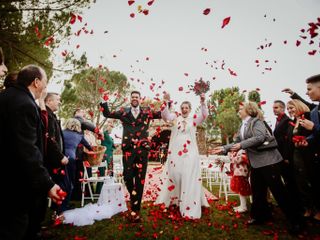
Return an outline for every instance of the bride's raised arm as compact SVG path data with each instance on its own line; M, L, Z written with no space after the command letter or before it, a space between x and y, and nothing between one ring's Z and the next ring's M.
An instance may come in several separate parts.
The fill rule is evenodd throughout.
M174 113L169 111L169 107L168 104L169 106L168 102L165 107L161 110L161 116L163 120L168 121L172 121L176 119L177 115Z
M168 121L172 121L176 119L177 115L175 113L171 113L169 110L170 94L168 93L164 93L164 97L163 98L166 103L166 104L163 109L162 107L161 114L161 116L163 120Z
M201 101L200 113L197 113L195 116L194 123L197 125L201 124L207 117L208 115L208 109L205 103L205 95L203 94L202 93L200 97Z

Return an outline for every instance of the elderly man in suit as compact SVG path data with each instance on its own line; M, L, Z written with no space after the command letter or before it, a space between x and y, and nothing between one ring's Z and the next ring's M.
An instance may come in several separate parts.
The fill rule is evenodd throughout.
M125 183L130 195L131 207L131 221L137 222L141 220L139 214L141 203L148 160L149 143L148 142L148 128L151 119L161 119L161 111L154 112L149 108L144 108L140 107L141 95L139 91L131 91L131 106L127 108L122 108L118 111L110 112L107 102L100 104L103 108L103 115L107 118L112 118L121 120L123 127L122 145L123 155L123 168L124 166L123 174Z
M47 170L43 165L43 141L42 124L40 116L40 110L35 101L39 98L43 90L47 84L47 78L44 70L39 67L32 65L28 65L19 72L17 80L17 85L7 89L0 94L0 138L1 166L4 170L0 175L0 182L2 182L2 193L7 196L0 198L0 210L2 215L0 222L0 239L4 240L11 239L36 239L33 223L33 219L30 219L30 212L43 196L48 195L55 202L60 202L64 199L59 195L60 187L53 182L50 177ZM15 173L13 176L10 170L14 169Z
M214 154L231 151L237 151L241 149L245 149L252 168L250 181L252 190L253 201L251 209L251 218L248 222L249 225L263 224L266 221L271 220L271 211L268 206L267 199L267 189L269 188L272 194L291 224L289 230L293 233L297 233L301 230L300 217L290 202L286 189L281 179L281 174L280 165L282 161L282 156L276 148L272 148L260 150L256 147L263 145L268 136L268 130L264 123L262 113L259 109L256 103L250 102L239 107L239 115L242 120L242 124L240 128L235 142L231 144L215 148L212 152Z

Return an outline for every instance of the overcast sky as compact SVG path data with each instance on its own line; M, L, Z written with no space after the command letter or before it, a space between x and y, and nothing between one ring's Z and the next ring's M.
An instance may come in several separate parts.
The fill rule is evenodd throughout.
M67 49L73 50L77 44L81 45L75 52L87 52L89 64L95 66L102 64L113 70L123 72L129 79L133 78L132 84L146 96L153 97L164 90L169 91L173 99L179 103L184 100L191 100L194 105L198 105L199 101L193 94L177 90L181 85L185 89L197 79L201 78L211 82L211 90L234 86L238 86L242 90L252 90L260 87L262 99L268 102L263 107L268 121L274 122L272 111L272 103L274 99L288 100L288 96L280 91L285 87L290 87L305 96L305 79L309 76L320 73L320 36L314 37L314 45L309 45L310 38L309 34L304 34L299 30L308 29L308 22L316 22L320 14L320 0L206 0L155 0L151 6L146 5L148 1L138 0L130 6L127 1L111 0L98 0L95 4L83 13L83 22L88 22L88 29L93 29L94 33L73 38L69 45L64 45L56 53L58 62L61 57L60 51ZM165 84L156 92L149 91L152 77L157 86L164 80ZM230 23L221 29L222 22L226 17L231 17ZM138 5L143 9L149 9L148 16L138 12ZM61 85L52 84L49 88L60 91ZM208 15L204 15L203 11L209 7L211 11ZM228 67L238 75L234 77L229 73ZM312 56L307 53L313 50L317 50L316 54ZM82 24L78 23L74 25L75 32ZM260 46L272 43L271 46L261 49ZM301 39L299 35L307 35L307 40ZM301 40L301 46L296 46L296 40ZM131 13L135 14L134 18L129 17ZM256 59L260 63L257 68Z

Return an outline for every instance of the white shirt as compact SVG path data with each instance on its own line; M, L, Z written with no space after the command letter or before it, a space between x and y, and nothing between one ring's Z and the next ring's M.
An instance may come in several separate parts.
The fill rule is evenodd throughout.
M131 106L131 112L135 119L136 118L137 118L140 112L140 107L139 106L135 107Z
M243 121L242 119L242 124L240 130L240 135L243 140L244 138L244 132L248 122L251 117L249 116L247 116Z

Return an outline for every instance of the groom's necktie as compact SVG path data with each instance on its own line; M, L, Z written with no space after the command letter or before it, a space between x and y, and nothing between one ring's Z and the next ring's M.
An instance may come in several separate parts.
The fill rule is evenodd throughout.
M138 114L138 109L137 108L133 108L133 114L134 118L137 118Z

